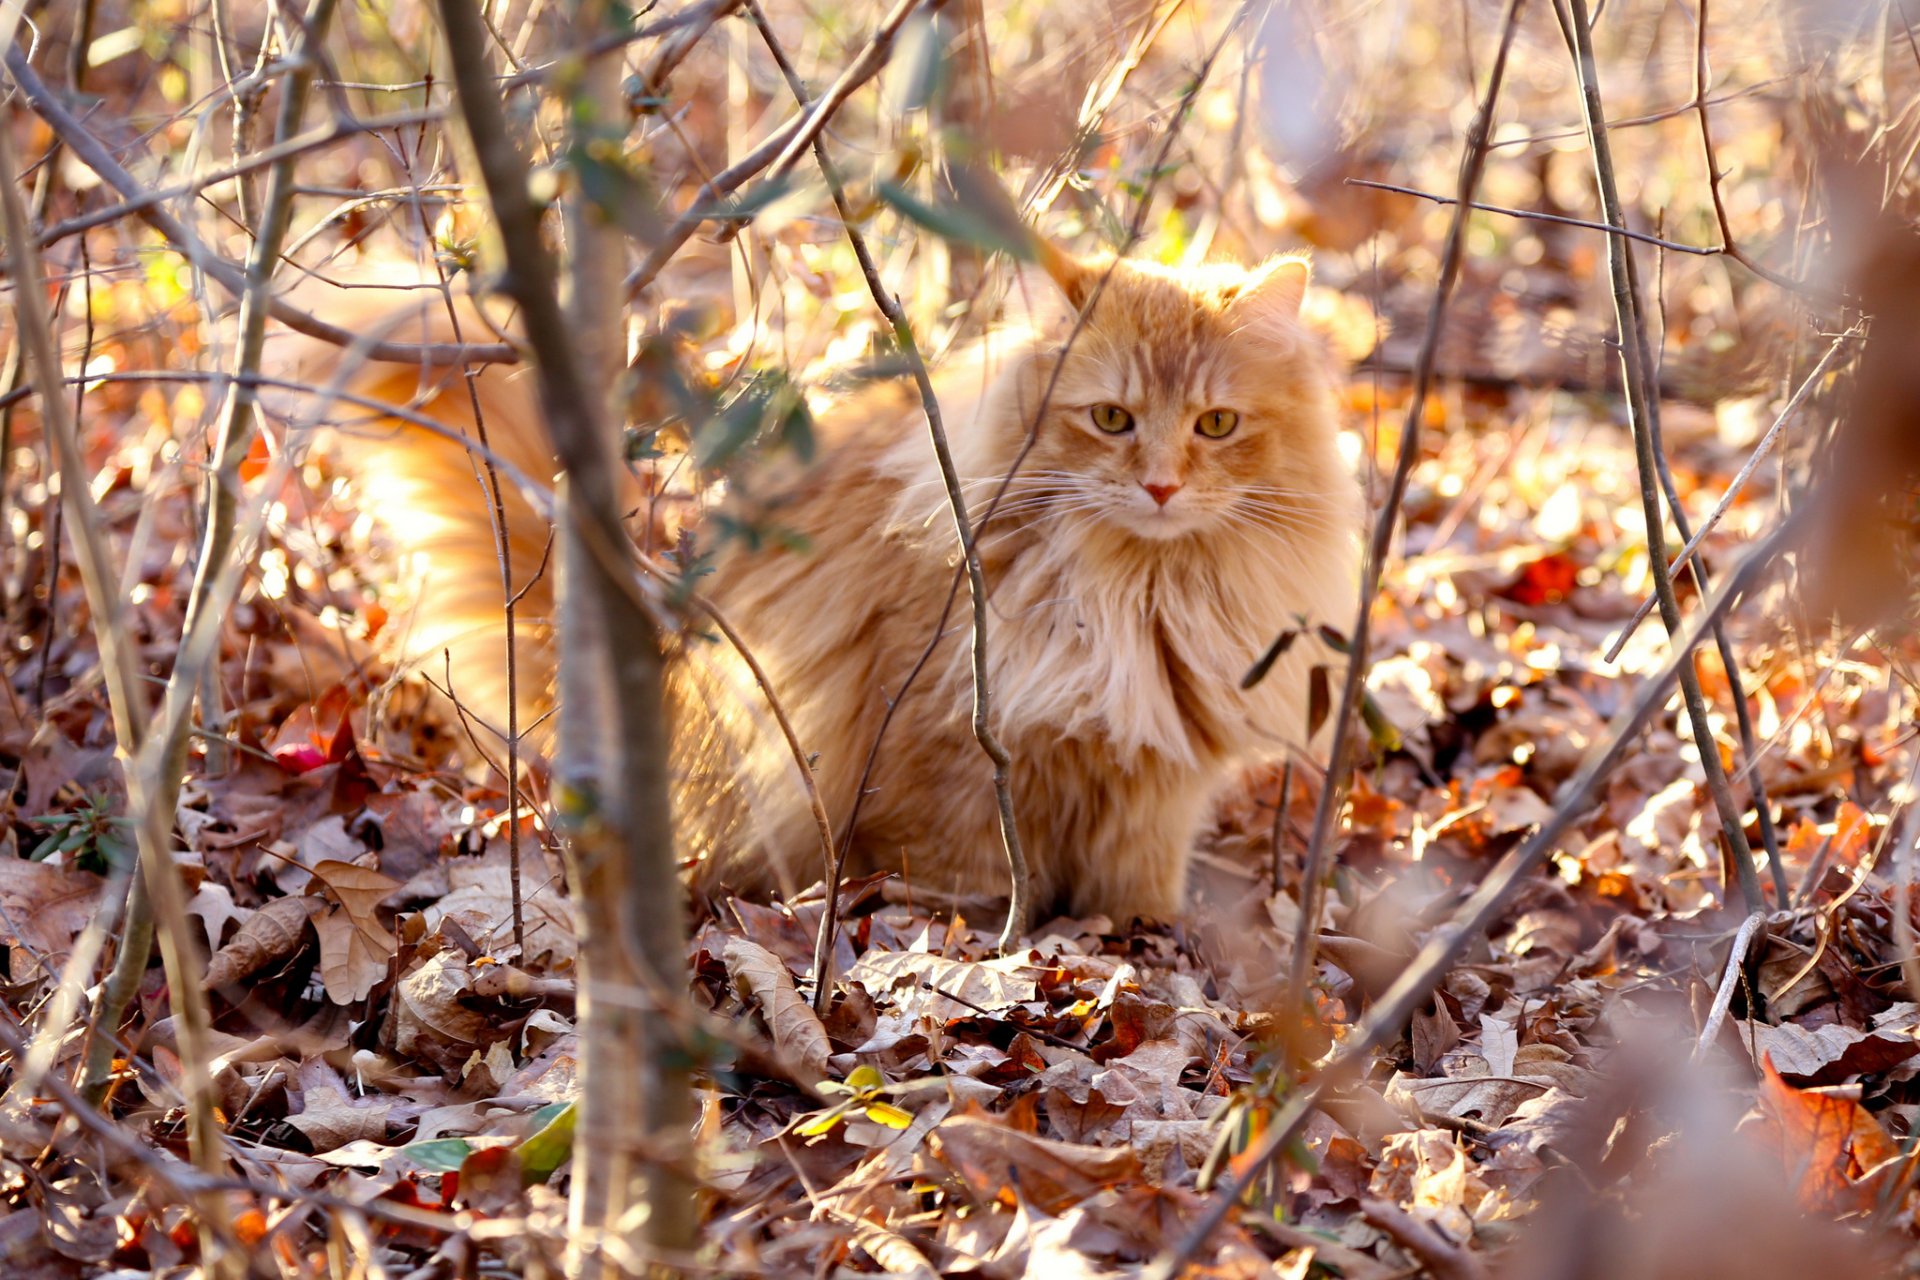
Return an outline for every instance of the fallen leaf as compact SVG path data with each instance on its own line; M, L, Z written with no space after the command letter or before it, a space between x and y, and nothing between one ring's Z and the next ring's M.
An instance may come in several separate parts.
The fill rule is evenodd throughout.
M322 978L330 998L341 1005L361 1001L387 973L388 963L399 948L397 939L376 916L378 904L400 884L376 870L342 862L324 861L314 867L311 874L339 900L339 907L314 917L312 922L320 941Z
M931 1153L966 1182L979 1200L987 1201L1017 1197L1048 1213L1057 1214L1099 1192L1142 1176L1138 1161L1131 1149L1104 1149L1051 1140L1023 1133L985 1115L949 1116L928 1137Z
M832 1050L824 1025L804 998L798 994L792 977L783 960L751 940L736 937L727 943L723 959L737 986L759 1005L777 1052L818 1077L826 1076Z
M301 895L274 899L249 914L233 937L210 958L205 980L210 988L232 987L272 964L291 958L303 946L310 918L327 913L327 904L316 898Z

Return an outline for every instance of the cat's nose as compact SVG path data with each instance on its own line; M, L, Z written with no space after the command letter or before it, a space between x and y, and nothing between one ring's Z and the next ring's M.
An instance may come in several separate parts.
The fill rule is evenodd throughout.
M1183 487L1178 483L1162 483L1142 482L1142 487L1153 499L1157 505L1164 506Z

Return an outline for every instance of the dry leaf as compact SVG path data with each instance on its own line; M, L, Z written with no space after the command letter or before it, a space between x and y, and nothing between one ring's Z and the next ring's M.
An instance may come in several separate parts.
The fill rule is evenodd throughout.
M846 982L859 981L876 995L890 990L901 1010L928 1014L944 1021L985 1013L995 1013L1036 998L1038 992L1036 979L1020 975L1036 969L1030 954L983 962L953 960L924 952L869 952L846 974Z
M400 884L378 871L348 863L324 861L312 868L312 875L339 899L340 906L312 919L320 941L322 978L330 998L343 1005L361 1001L387 973L388 964L399 946L396 938L377 917L378 904Z
M778 1053L820 1078L826 1076L832 1051L825 1028L808 1003L798 993L785 963L771 952L745 938L729 939L723 958L737 986L758 1004Z
M1758 1109L1766 1125L1763 1130L1776 1148L1787 1176L1794 1180L1801 1203L1810 1210L1827 1213L1871 1212L1877 1206L1886 1179L1903 1159L1900 1149L1858 1101L1858 1089L1795 1089L1771 1065L1764 1062Z
M208 986L216 989L240 983L270 965L288 959L297 954L304 942L310 918L327 913L328 905L319 899L305 896L276 898L248 915L232 939L210 958L205 980Z
M1013 1129L995 1119L980 1115L948 1117L928 1138L932 1154L967 1182L978 1199L987 1200L1015 1197L1055 1215L1100 1191L1139 1178L1141 1170L1131 1149L1103 1149L1045 1139Z

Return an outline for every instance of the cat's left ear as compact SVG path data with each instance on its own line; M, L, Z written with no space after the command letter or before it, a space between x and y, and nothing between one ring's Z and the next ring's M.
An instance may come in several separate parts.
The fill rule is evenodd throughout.
M1034 256L1047 274L1052 279L1075 312L1083 308L1098 278L1098 272L1042 235L1035 233L1033 237Z
M1303 256L1284 254L1269 259L1251 272L1233 300L1233 306L1290 319L1298 316L1310 274L1309 263Z

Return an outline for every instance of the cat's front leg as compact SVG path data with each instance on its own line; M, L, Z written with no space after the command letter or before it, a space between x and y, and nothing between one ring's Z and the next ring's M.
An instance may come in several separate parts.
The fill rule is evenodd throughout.
M1207 810L1211 787L1197 780L1185 785L1170 785L1170 778L1150 779L1135 775L1109 785L1100 807L1105 811L1072 853L1073 871L1065 888L1071 910L1078 915L1103 914L1120 926L1137 917L1167 922L1184 915L1191 850L1200 820Z

